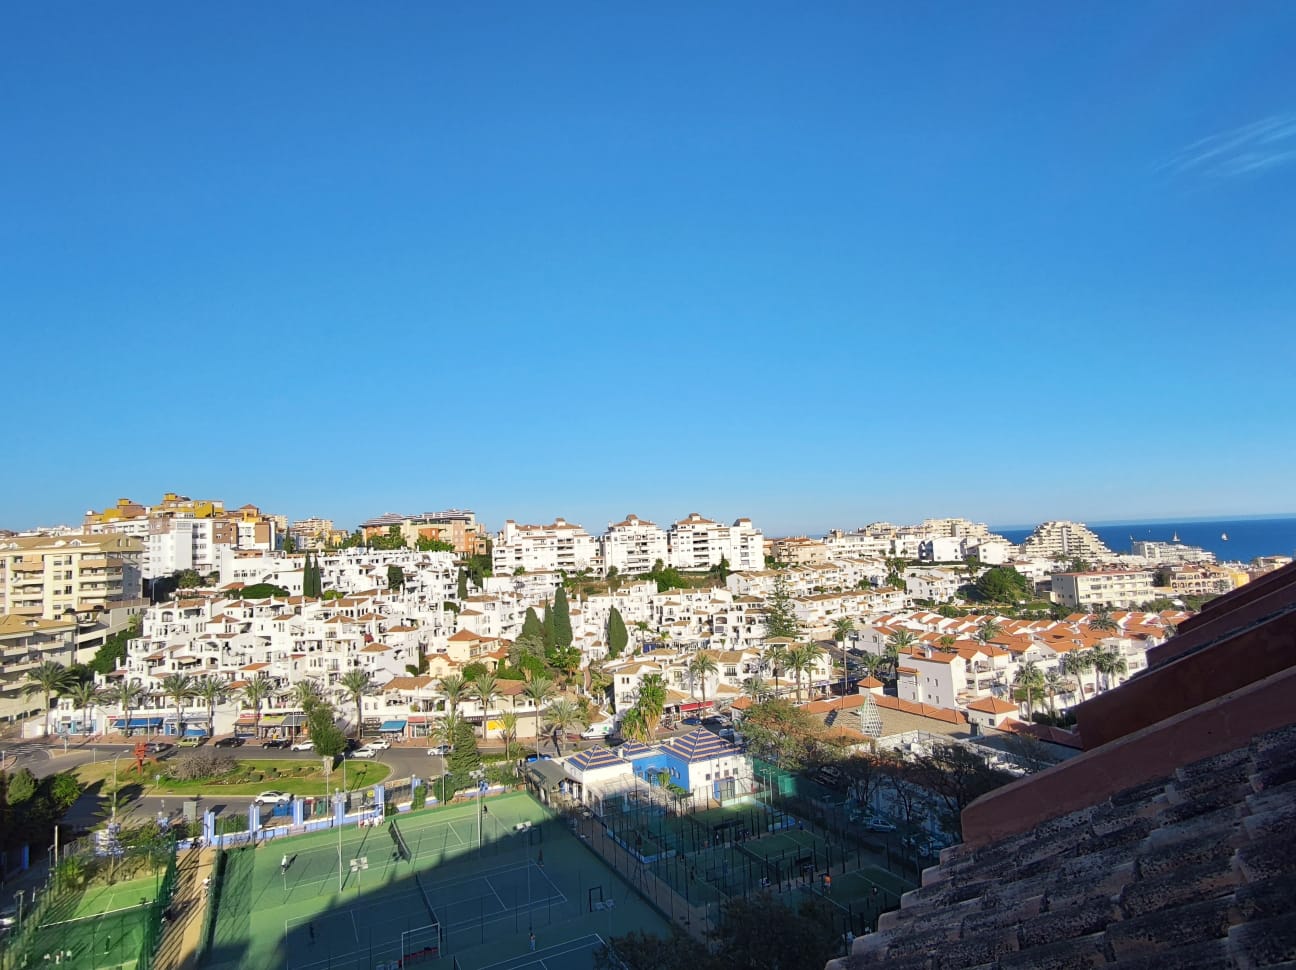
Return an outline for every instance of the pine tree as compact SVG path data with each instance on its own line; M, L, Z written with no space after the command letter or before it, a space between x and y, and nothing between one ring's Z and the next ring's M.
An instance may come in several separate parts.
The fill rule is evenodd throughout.
M564 587L560 585L556 590L552 610L553 614L554 644L556 648L564 650L572 644L574 636L571 623L567 596Z
M461 602L467 599L468 595L468 581L467 572L461 568L458 570L457 585L457 594L458 598Z
M780 576L775 582L772 592L766 603L766 636L771 637L786 637L794 639L800 636L801 626L796 616L790 593L784 579Z
M616 659L628 644L628 633L623 619L618 609L614 606L611 610L607 624L607 632L608 654L609 658Z
M447 766L450 777L449 787L452 792L471 787L474 783L472 773L480 768L482 763L478 750L476 736L471 724L461 718L455 724L453 748L447 760Z
M543 641L545 645L547 656L551 656L556 647L556 635L554 623L555 613L552 603L546 605L546 610L542 628L543 634Z

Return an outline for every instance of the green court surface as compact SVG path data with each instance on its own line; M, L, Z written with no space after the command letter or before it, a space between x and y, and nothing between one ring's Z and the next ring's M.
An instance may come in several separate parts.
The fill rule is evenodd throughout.
M231 850L220 892L209 966L321 970L404 966L440 970L524 967L584 968L603 939L637 929L665 934L668 923L572 834L564 820L554 819L528 795L518 793L488 799L484 816L474 802L395 816L401 839L394 837L391 824L369 828L348 828L331 830L276 841L264 847ZM536 934L536 953L530 951L530 934ZM286 870L280 866L284 853L290 858Z
M71 893L59 900L41 915L41 926L32 937L26 948L31 966L60 966L76 970L129 969L135 967L142 948L145 924L149 918L157 880L152 874L113 885L94 883L82 893Z

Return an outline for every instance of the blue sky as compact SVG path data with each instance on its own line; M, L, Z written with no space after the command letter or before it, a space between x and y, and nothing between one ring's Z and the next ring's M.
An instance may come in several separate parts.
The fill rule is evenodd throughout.
M1296 308L1296 4L1181 3L1026 4L408 4L32 5L8 9L0 39L0 320L5 325L8 473L0 482L0 526L63 522L124 495L148 502L168 490L349 524L382 511L471 506L490 524L564 516L596 529L630 511L665 522L694 510L784 533L951 514L997 523L1292 511L1296 426L1291 416Z

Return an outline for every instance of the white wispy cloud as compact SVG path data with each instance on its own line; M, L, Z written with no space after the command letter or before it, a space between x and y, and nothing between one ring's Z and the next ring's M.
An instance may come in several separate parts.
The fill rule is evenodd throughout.
M1270 116L1240 127L1216 133L1190 144L1157 167L1175 174L1192 174L1223 178L1256 174L1296 160L1296 113Z

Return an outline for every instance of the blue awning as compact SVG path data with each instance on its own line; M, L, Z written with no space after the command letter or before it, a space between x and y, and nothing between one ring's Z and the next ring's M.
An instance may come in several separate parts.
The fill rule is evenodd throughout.
M207 737L207 729L200 727L186 727L185 736L190 737Z
M407 722L404 720L391 720L383 722L379 732L404 732Z
M129 728L133 729L138 728L156 726L162 723L163 717L158 717L136 718L131 718L129 724ZM122 727L124 722L124 718L118 717L113 720L114 727Z

